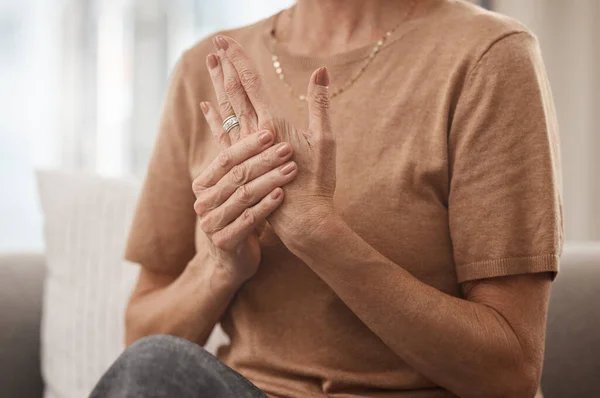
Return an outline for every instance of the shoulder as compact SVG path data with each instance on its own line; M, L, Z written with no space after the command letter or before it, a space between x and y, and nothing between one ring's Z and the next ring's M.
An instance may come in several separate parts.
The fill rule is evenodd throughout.
M484 9L465 0L444 0L442 5L440 5L440 12L435 13L434 22L446 40L459 44L465 45L469 48L474 49L484 50L503 38L516 34L523 34L526 36L534 37L533 33L523 24L517 20L502 14Z
M444 48L447 55L458 61L468 70L475 68L484 57L488 57L491 52L500 60L510 63L513 57L537 57L539 51L537 38L525 25L513 18L484 9L465 0L441 0L437 9L424 24L427 41L437 48Z
M508 16L492 11L485 9L466 0L441 0L439 5L441 13L437 13L440 22L444 22L449 26L453 26L457 32L479 32L478 36L483 38L489 35L494 36L505 33L515 31L528 31L527 27L517 20Z

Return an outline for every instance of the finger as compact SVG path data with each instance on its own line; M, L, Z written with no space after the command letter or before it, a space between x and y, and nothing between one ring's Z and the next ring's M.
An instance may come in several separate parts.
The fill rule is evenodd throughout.
M241 186L257 178L288 161L292 157L293 151L292 146L288 143L283 142L273 146L243 162L235 166L214 186L214 190L221 192L226 196L221 203L223 202Z
M247 55L241 45L231 38L223 36L217 36L216 42L219 42L220 49L219 54L222 60L228 60L230 64L235 70L244 89L246 94L254 108L259 120L266 120L270 117L268 113L269 105L267 96L263 87L261 78L256 67ZM274 59L273 62L279 62Z
M328 87L329 85L329 76L327 68L323 67L316 70L312 75L309 82L307 97L309 116L309 130L314 134L320 134L321 138L326 139L333 139L330 111L330 99Z
M222 150L230 146L231 144L229 136L222 128L222 119L219 113L210 102L206 101L200 103L200 107L214 137Z
M198 195L203 191L215 185L235 166L262 152L274 143L274 136L272 132L268 131L259 131L241 141L239 141L229 147L224 149L209 165L201 174L194 179L193 186L194 192Z
M224 54L224 50L228 47L228 43L220 36L216 36L213 40L215 46L220 56L220 60L224 76L224 88L229 100L240 123L242 137L252 131L257 131L258 121L253 105L248 97L236 70L229 59Z
M295 162L289 161L281 166L266 173L248 183L241 186L222 204L201 218L200 224L204 231L212 232L222 229L238 217L249 207L254 205L270 192L277 187L284 186L293 180L297 174L297 166Z
M194 206L197 214L202 217L209 212L223 204L238 188L251 181L265 174L283 164L291 158L293 153L293 148L287 143L280 143L277 145L273 146L235 166L215 184L203 190L197 181L194 182L197 200Z
M282 202L284 197L284 192L282 188L276 188L255 205L246 209L238 218L224 228L218 231L211 236L213 243L219 248L223 250L233 250L247 238L256 228L259 224L264 223L266 218L276 210Z
M231 105L224 88L224 77L221 63L217 55L212 53L207 56L206 62L217 99L222 121L235 114L233 107ZM229 132L231 144L239 141L240 127L233 127Z

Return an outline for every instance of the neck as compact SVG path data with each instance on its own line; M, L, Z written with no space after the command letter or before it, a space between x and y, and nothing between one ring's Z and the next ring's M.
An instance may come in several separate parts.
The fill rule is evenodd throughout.
M325 56L352 50L374 42L384 36L386 32L395 29L406 17L415 0L298 0L294 8L283 13L275 31L282 33L277 35L279 41L284 43L290 52L298 54L316 56Z

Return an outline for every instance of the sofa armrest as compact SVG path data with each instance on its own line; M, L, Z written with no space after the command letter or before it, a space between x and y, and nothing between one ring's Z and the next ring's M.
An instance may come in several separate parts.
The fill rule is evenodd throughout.
M0 391L0 395L8 397L31 398L41 398L43 394L43 385L40 362L40 327L42 307L43 283L45 271L43 254L30 253L28 254L0 254Z
M600 297L600 242L588 243L567 244L561 260L561 269L553 285L550 300L546 345L545 364L542 379L543 392L546 398L577 398L600 397L600 386L598 379L600 368L600 313L598 307L598 297Z

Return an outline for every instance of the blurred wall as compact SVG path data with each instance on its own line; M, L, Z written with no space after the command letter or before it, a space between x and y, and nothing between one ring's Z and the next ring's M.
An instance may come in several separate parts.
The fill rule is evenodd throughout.
M517 18L533 30L539 39L552 87L559 120L562 150L564 203L566 238L570 240L600 240L600 80L598 76L600 72L600 0L494 0L491 5L495 10Z
M42 224L34 173L35 169L56 168L96 173L114 177L143 176L155 137L165 89L168 85L169 73L181 52L211 32L255 22L291 4L291 0L262 0L258 2L238 0L0 0L0 147L0 251L43 250Z

